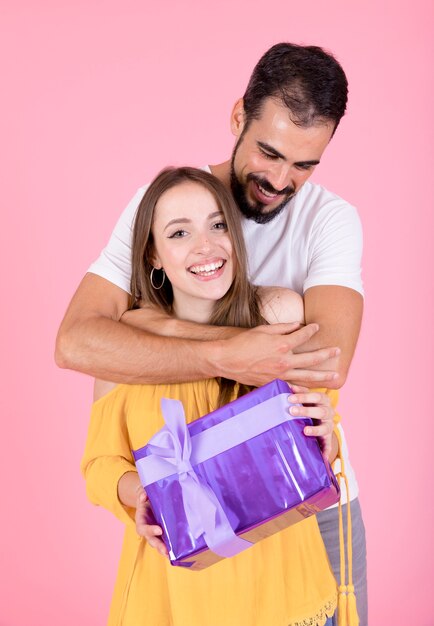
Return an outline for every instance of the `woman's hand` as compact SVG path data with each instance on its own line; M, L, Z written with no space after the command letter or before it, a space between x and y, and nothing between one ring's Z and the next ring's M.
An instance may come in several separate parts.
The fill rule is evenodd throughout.
M154 548L163 556L168 557L168 551L162 539L161 540L162 528L155 524L155 519L146 493L141 485L137 489L136 513L135 516L137 534L145 538L149 545Z
M332 461L336 453L335 446L333 446L333 439L334 419L335 411L327 394L318 392L308 392L298 392L289 396L289 401L291 405L289 412L294 416L309 417L314 420L321 422L317 425L309 426L304 427L304 434L308 436L314 436L318 438L322 453L326 459ZM301 404L304 406L294 406L294 404Z

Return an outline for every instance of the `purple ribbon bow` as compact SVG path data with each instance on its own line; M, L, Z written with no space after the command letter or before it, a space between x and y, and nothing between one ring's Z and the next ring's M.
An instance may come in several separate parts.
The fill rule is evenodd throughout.
M220 503L209 486L198 477L193 468L190 461L192 450L190 435L186 424L183 404L179 400L161 399L161 405L166 427L154 436L148 446L153 458L153 463L160 467L169 464L173 467L171 473L178 473L186 517L193 536L197 539L202 535L208 547L219 556L230 557L235 555L251 546L251 542L240 538L235 534Z

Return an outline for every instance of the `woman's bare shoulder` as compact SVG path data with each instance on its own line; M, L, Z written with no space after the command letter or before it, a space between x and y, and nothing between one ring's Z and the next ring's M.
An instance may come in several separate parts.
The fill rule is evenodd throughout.
M105 396L117 386L117 383L112 382L99 379L95 379L94 384L93 401L95 402Z
M302 297L294 291L283 287L258 287L258 295L261 309L261 313L268 323L282 323L299 322L304 323L304 310Z

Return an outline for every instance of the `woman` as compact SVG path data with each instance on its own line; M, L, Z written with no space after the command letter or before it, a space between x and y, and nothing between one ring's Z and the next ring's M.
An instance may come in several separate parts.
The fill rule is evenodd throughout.
M262 541L240 554L199 572L192 572L170 566L158 527L149 524L147 504L132 458L131 449L142 447L164 424L159 410L161 397L167 397L182 400L189 422L249 390L229 380L222 379L179 384L155 385L118 385L94 403L86 448L82 464L90 500L111 510L127 527L109 623L136 626L287 626L291 624L309 624L323 626L333 613L336 605L336 586L315 519L310 518ZM219 181L206 172L189 168L162 171L149 187L138 209L133 236L133 263L130 309L147 302L156 305L178 318L200 323L236 326L249 328L267 322L303 321L302 298L287 290L261 290L249 284L246 275L246 256L237 209L230 195ZM324 394L298 394L292 401L322 404L304 409L303 413L322 420L322 425L308 428L306 434L322 436L325 447L330 448L333 413Z

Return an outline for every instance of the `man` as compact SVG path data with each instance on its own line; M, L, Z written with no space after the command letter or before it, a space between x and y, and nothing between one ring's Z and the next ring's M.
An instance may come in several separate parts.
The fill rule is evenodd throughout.
M345 111L347 99L347 82L343 70L333 57L319 48L277 43L261 58L252 75L244 97L236 103L231 116L231 128L237 142L231 159L210 169L232 192L241 211L253 283L293 288L304 296L306 327L296 330L291 325L277 325L244 331L207 327L170 319L151 311L128 312L124 317L141 315L143 331L118 322L126 310L130 278L130 239L135 210L146 188L139 190L122 215L107 246L83 280L71 303L59 332L55 358L60 366L73 368L109 381L151 383L184 381L223 375L247 384L259 385L277 377L308 386L321 384L337 390L345 381L359 334L363 304L360 265L362 239L360 223L355 209L323 188L308 181ZM353 523L353 567L361 625L367 623L366 568L364 533L354 475L346 457L346 470L349 475ZM339 561L337 509L330 509L317 516L333 568L339 581ZM345 439L342 447L347 458Z

